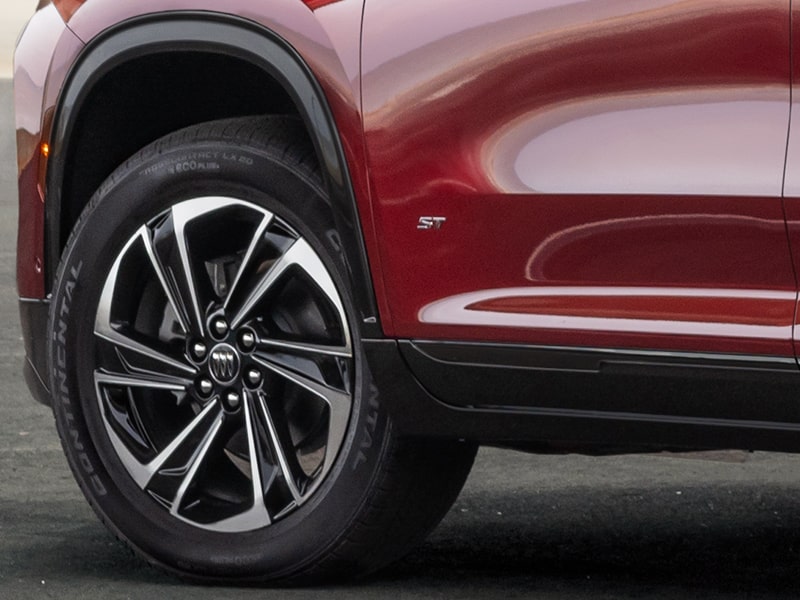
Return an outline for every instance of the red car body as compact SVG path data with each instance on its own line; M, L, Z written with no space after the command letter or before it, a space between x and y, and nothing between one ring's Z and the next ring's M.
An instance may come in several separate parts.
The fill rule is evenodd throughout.
M366 5L363 73L359 73L361 2L343 1L332 3L283 3L279 12L266 3L261 14L247 1L239 11L286 38L309 64L324 90L341 136L364 235L384 335L395 337L714 351L791 356L795 282L785 227L793 240L793 201L783 200L784 174L790 192L796 141L788 139L791 90L789 6L785 1L715 5L696 1L691 8L667 2L573 6L569 2L492 7L445 3L398 7ZM43 298L46 292L42 227L43 206L36 187L46 188L38 144L49 139L47 114L55 109L59 87L83 46L113 24L144 15L184 10L212 10L210 3L161 1L134 3L58 3L70 26L57 39L56 63L44 52L36 66L24 61L18 79L20 136L26 150L20 162L23 196L18 279L22 297ZM437 316L436 304L478 291L486 309L459 316L458 300L448 316ZM634 320L633 332L615 327L615 322L555 325L559 317ZM428 214L449 216L445 227L429 232L417 229L418 218ZM483 313L520 315L500 326ZM415 28L423 14L429 22L423 40ZM616 288L635 288L616 301ZM580 302L569 293L580 287ZM25 80L39 75L40 85Z
M16 79L20 196L18 275L31 388L48 403L47 310L55 269L76 218L96 187L129 155L168 132L202 121L248 113L248 82L232 82L231 105L214 91L207 106L198 66L183 80L179 74L193 52L208 60L208 84L236 60L277 81L309 130L329 186L369 364L398 424L406 433L592 452L613 449L731 447L800 450L800 415L792 396L800 380L796 329L800 256L800 134L796 88L800 75L800 11L787 0L732 1L594 0L387 2L383 0L230 0L223 9L212 0L55 1L36 13L17 51ZM306 70L301 78L268 48L255 47L258 34L278 41Z

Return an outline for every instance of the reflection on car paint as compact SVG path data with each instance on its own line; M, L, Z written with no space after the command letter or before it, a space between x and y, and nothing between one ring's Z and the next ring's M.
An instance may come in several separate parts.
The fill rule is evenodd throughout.
M420 321L433 324L544 329L564 329L608 332L775 339L789 340L792 333L791 320L793 316L795 293L761 290L729 290L707 289L605 287L545 287L484 290L458 295L431 303L420 311Z

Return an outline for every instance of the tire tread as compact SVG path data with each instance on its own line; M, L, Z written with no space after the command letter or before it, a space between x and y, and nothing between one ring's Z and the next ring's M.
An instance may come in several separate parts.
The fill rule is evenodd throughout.
M135 546L104 514L81 476L68 447L68 436L56 418L58 433L75 477L95 512L108 529L135 554L157 569L189 581L201 583L222 583L264 581L286 585L335 580L369 574L399 558L424 539L444 515L455 500L470 470L477 447L471 443L448 440L407 439L396 436L389 420L380 453L382 465L375 475L357 516L334 542L288 572L262 577L236 579L212 577L166 565ZM201 142L243 145L266 153L285 165L322 193L324 184L313 146L300 120L292 117L265 116L261 117L242 117L204 123L171 133L141 150L127 160L105 181L83 209L68 239L65 254L57 270L56 281L60 281L69 262L69 251L86 226L87 218L115 185L161 154Z

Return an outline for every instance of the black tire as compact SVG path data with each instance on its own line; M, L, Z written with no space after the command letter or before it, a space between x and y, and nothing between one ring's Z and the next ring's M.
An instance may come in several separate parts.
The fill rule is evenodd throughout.
M475 455L475 445L454 441L407 440L397 437L364 361L346 275L329 218L329 208L311 147L298 120L266 117L228 120L199 125L167 136L134 156L103 184L83 212L67 244L57 275L50 316L52 385L56 422L71 469L89 502L111 531L149 562L194 582L313 581L368 573L399 557L425 536L445 514L463 485Z

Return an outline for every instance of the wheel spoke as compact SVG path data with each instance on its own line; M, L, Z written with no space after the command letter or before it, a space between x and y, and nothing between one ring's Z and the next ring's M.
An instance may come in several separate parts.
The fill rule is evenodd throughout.
M327 270L315 252L305 240L298 238L270 268L255 286L242 305L236 312L232 320L232 326L237 327L245 320L250 312L287 270L291 267L297 267L303 270L315 283L335 308L341 324L347 322L344 309L334 284ZM345 343L343 347L344 352L351 352L351 344L348 330L344 326Z
M305 356L300 353L284 352L274 348L267 347L260 349L253 355L258 361L275 367L274 371L282 375L284 371L309 382L316 384L321 389L343 390L344 384L341 378L336 381L329 381L334 372L331 368L337 368L336 361L341 361L342 359L325 355Z
M243 407L248 446L248 454L250 466L253 501L252 506L247 510L232 517L218 521L207 526L209 530L230 532L241 531L247 531L268 525L272 522L264 500L265 487L264 474L265 465L258 450L259 446L259 436L256 426L257 413L256 408L257 400L247 391L243 398L244 405Z
M247 297L242 305L235 314L231 323L233 327L237 327L242 323L249 313L256 305L261 298L265 295L285 271L294 264L295 249L299 242L295 242L268 270Z
M253 258L267 228L272 221L273 217L272 213L266 213L259 224L250 242L234 279L229 288L227 296L224 303L224 307L227 311L229 303L241 281L246 270Z
M346 325L347 321L344 308L334 283L328 271L317 254L306 241L301 239L291 249L297 248L293 257L296 265L305 271L336 309L345 338L345 347L348 352L352 349L348 329Z
M222 426L223 419L223 415L220 413L196 449L186 466L180 470L186 473L174 498L172 503L171 514L179 516L180 509L185 495L207 455L209 450Z
M284 476L284 480L295 503L299 506L303 500L303 495L298 485L297 476L303 472L296 457L286 421L278 412L274 413L270 409L264 395L259 393L257 397L258 405L265 423L266 423L272 447L280 469Z
M218 209L227 204L222 202L214 203L209 207L206 202L199 201L190 205L185 202L174 205L170 212L170 218L158 229L164 229L163 236L156 234L156 249L160 258L167 266L179 289L183 298L182 306L187 306L186 317L191 321L192 333L201 337L205 335L205 328L202 308L198 296L198 292L190 259L190 253L186 236L186 226L192 220L212 210Z
M327 448L334 448L338 449L344 437L349 419L352 402L350 396L343 392L333 389L305 376L289 370L271 361L265 359L261 356L254 356L254 360L266 368L322 399L329 407L329 419ZM335 458L335 453L326 451L324 469L326 473Z
M268 351L273 348L290 351L313 356L352 358L352 352L350 347L295 342L291 342L268 338L259 340L259 348Z
M116 349L121 353L120 348L139 354L159 365L166 371L173 370L177 370L188 375L192 376L196 375L197 371L194 367L186 363L182 362L152 348L134 340L120 333L111 327L110 323L105 323L95 322L95 335L101 339L114 345L120 347ZM98 311L98 318L101 316Z
M194 367L173 358L120 332L112 326L111 319L112 305L121 263L131 246L140 236L136 235L127 243L114 263L102 291L95 320L94 331L96 336L114 345L144 356L161 365L166 369L175 369L193 376L196 372Z
M143 226L138 233L143 243L147 255L170 305L177 318L184 333L188 335L191 331L187 322L187 308L181 300L179 295L175 293L159 260L156 255L151 232L148 227Z
M113 386L155 389L184 392L191 384L191 380L159 375L148 376L146 375L130 375L96 371L95 374L95 382L101 385L109 385Z
M139 487L145 489L167 461L193 437L202 432L205 426L206 431L201 440L207 439L212 431L218 430L224 414L216 401L212 401L199 413L190 422L166 447L147 463L140 462L128 449L106 420L106 429L118 455ZM100 387L101 382L96 378L96 383L98 399L102 398Z

